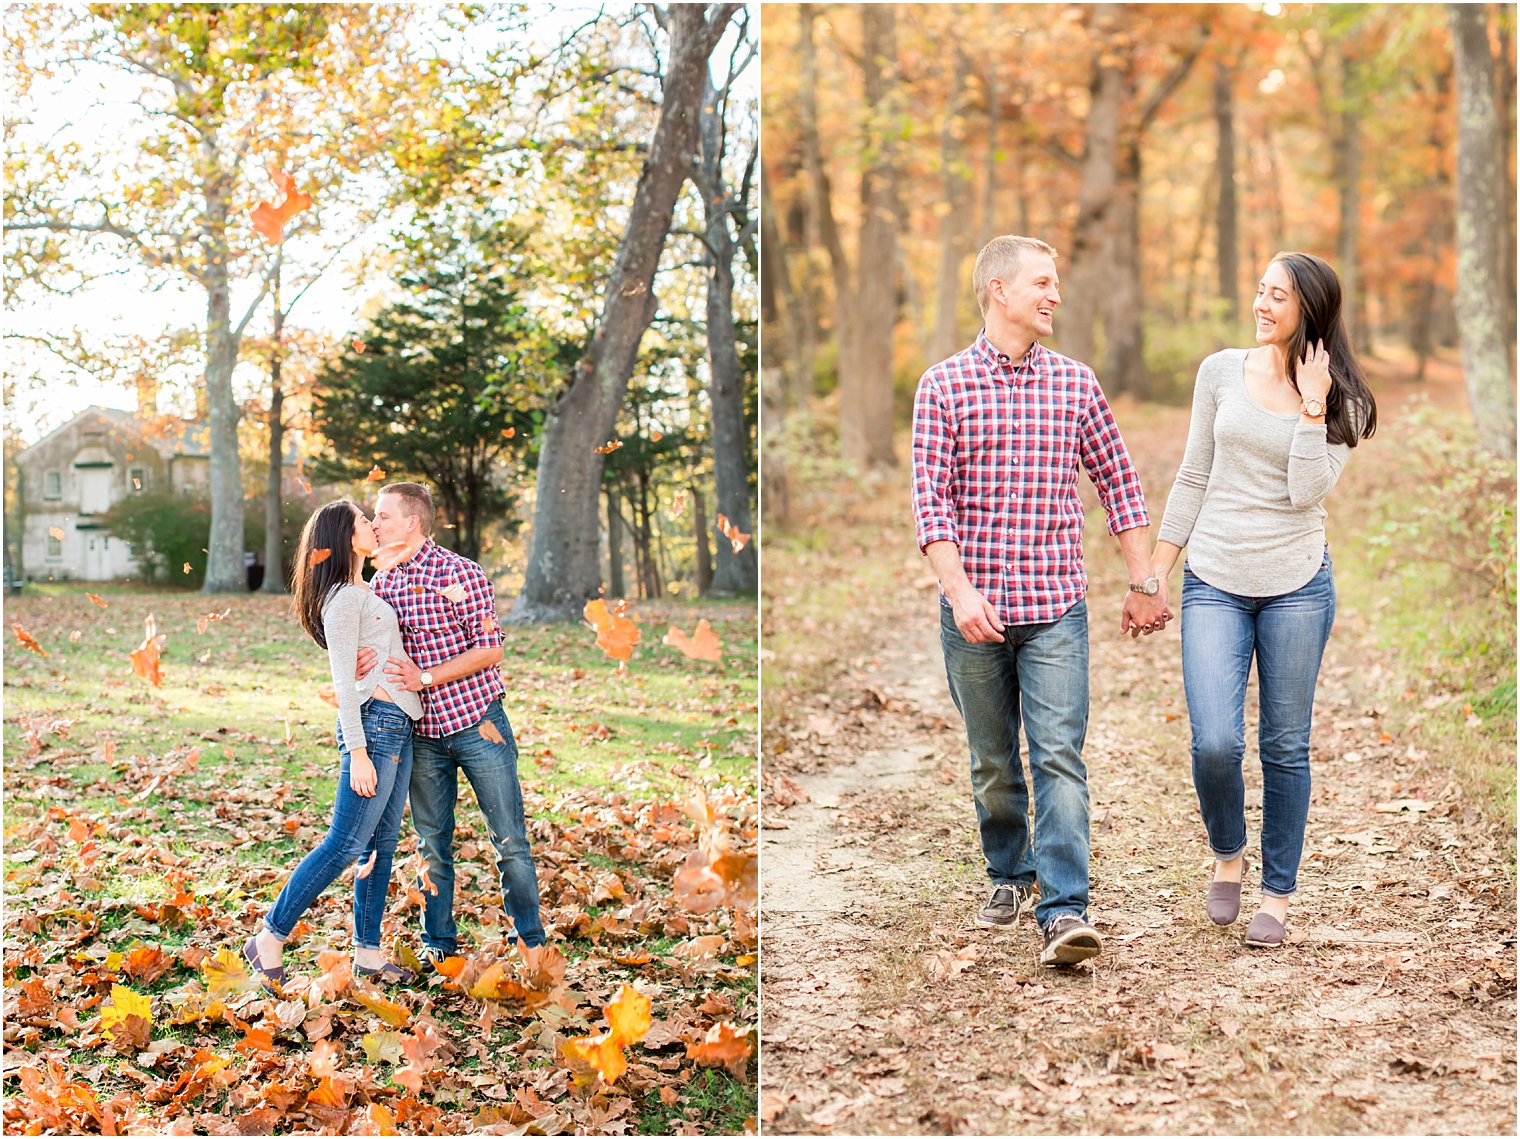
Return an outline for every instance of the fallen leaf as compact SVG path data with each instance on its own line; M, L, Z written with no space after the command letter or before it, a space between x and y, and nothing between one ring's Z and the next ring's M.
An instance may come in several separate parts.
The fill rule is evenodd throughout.
M703 1067L725 1066L735 1077L742 1077L753 1049L747 1034L741 1033L726 1021L712 1026L699 1043L687 1045L687 1057Z
M108 608L107 603L100 597L93 593L85 593L86 598L94 604L104 610Z
M156 633L156 623L153 615L149 614L145 622L145 637L143 643L129 654L134 673L157 687L161 687L162 673L160 662L160 653L165 637Z

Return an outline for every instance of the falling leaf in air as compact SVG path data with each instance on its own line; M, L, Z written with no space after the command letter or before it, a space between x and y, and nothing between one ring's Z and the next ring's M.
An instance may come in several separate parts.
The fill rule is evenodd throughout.
M693 637L688 638L677 626L670 626L669 630L662 642L679 650L688 658L716 662L721 662L721 648L719 639L706 618L698 621Z
M444 588L437 591L444 599L456 604L462 603L466 597L465 587L457 581Z
M312 492L312 484L303 478L297 477L296 482L301 488L304 494L310 495Z
M606 445L594 448L595 452L601 454L609 454L624 446L623 441L614 439L609 441Z
M627 1071L628 1063L622 1049L643 1040L651 1025L651 1001L631 986L625 983L618 997L603 1009L610 1028L604 1034L568 1040L560 1047L578 1085L585 1086L593 1083L598 1076L608 1084L614 1083Z
M696 1061L699 1066L706 1067L724 1066L736 1077L742 1077L753 1049L747 1033L741 1033L728 1023L719 1023L710 1028L701 1041L687 1046L687 1057Z
M23 647L43 656L51 655L19 624L13 624L12 627Z
M482 616L481 623L481 628L482 634L488 636L494 633L500 627L493 614L488 613Z
M488 719L482 721L479 728L479 734L485 739L491 742L499 744L505 744L505 741L500 732L491 721Z
M251 974L248 964L239 952L224 946L215 955L202 962L201 969L209 994L219 997L239 994L260 987L259 978Z
M270 174L281 194L278 204L261 201L249 212L254 229L269 242L276 244L282 243L284 225L311 205L312 197L296 189L294 177L276 168L271 168Z
M640 637L640 632L634 620L628 616L627 599L619 600L610 611L605 601L599 598L586 603L583 612L584 617L597 633L597 643L610 658L620 660L619 671L625 668Z
M687 505L688 499L688 494L684 490L677 493L672 501L671 510L671 517L678 520L683 514Z
M663 433L659 431L652 431L649 437L652 442L659 442L663 437Z
M370 556L374 565L378 571L385 571L400 563L408 553L409 547L405 541L397 541L380 546Z
M308 568L313 569L318 565L330 558L332 553L331 548L317 548L311 550L308 559Z
M721 512L717 517L717 526L721 533L731 541L734 555L740 553L751 538L751 534L742 532Z
M385 1023L395 1027L405 1027L411 1019L411 1011L404 1006L380 996L356 989L351 993L350 997L380 1017Z
M357 354L364 354L367 349L367 344L364 340L355 338L352 342L353 351Z
M517 432L515 427L507 427L501 431L501 436L508 439L514 438Z
M51 527L48 531L48 535L61 542L66 538L65 531L58 527Z
M335 708L339 706L334 686L331 684L327 684L320 687L317 691L318 697Z
M82 631L77 629L70 632L69 639L70 643L78 643L82 636Z
M192 571L192 567L190 562L184 562L183 565L183 573L189 575Z
M230 607L219 613L209 613L202 616L197 620L197 631L201 634L205 633L210 623L216 621L223 621L230 613Z
M160 660L160 652L165 639L164 635L156 633L156 623L153 615L149 614L145 622L145 637L143 643L129 654L134 673L157 687L161 687L162 675Z
M364 482L375 482L384 481L387 473L376 465L374 465L366 477Z
M93 593L86 593L85 595L88 600L99 607L104 610L108 607L107 602L97 595Z

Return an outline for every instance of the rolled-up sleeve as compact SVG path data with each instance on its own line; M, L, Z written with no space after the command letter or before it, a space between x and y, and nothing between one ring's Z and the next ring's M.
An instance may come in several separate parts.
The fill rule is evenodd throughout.
M1081 459L1095 487L1107 517L1109 532L1115 535L1124 531L1149 526L1149 518L1139 478L1102 389L1094 379L1091 399L1079 433L1079 447Z
M921 553L931 542L942 541L959 542L952 489L954 430L939 384L931 371L921 379L914 401L912 440L912 498L917 540Z
M464 632L469 649L503 646L503 636L495 611L494 583L474 562L465 562L460 581L466 591L464 600L454 605L456 620Z

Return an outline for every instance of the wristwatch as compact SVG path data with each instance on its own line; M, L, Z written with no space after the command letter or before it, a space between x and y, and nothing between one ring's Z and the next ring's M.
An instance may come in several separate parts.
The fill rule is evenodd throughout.
M1323 417L1326 412L1325 401L1318 398L1310 397L1302 400L1301 412L1312 417Z
M427 688L432 686L434 682L433 674L428 670L422 670L419 675L420 682L423 688Z
M1129 591L1154 597L1160 591L1160 581L1156 576L1152 576L1139 583L1130 582Z

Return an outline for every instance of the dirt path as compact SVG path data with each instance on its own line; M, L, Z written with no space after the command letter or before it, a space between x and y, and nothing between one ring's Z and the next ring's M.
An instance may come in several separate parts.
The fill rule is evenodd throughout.
M1136 643L1115 635L1123 567L1107 545L1091 546L1092 714L1086 751L1093 805L1092 916L1108 943L1095 968L1060 972L1036 966L1037 930L1027 917L1015 931L982 932L971 924L985 894L960 721L945 689L931 589L921 559L902 557L901 589L881 600L875 653L826 695L790 712L778 744L767 743L767 777L782 793L766 805L762 852L764 898L762 1123L767 1133L1369 1133L1515 1133L1515 891L1504 842L1414 748L1383 733L1370 682L1383 664L1364 615L1341 608L1322 674L1313 743L1315 785L1290 947L1277 954L1245 949L1240 925L1224 931L1206 921L1201 903L1210 867L1189 774L1178 638ZM1261 779L1248 730L1247 793L1254 866ZM1248 877L1245 918L1254 912L1255 882Z

